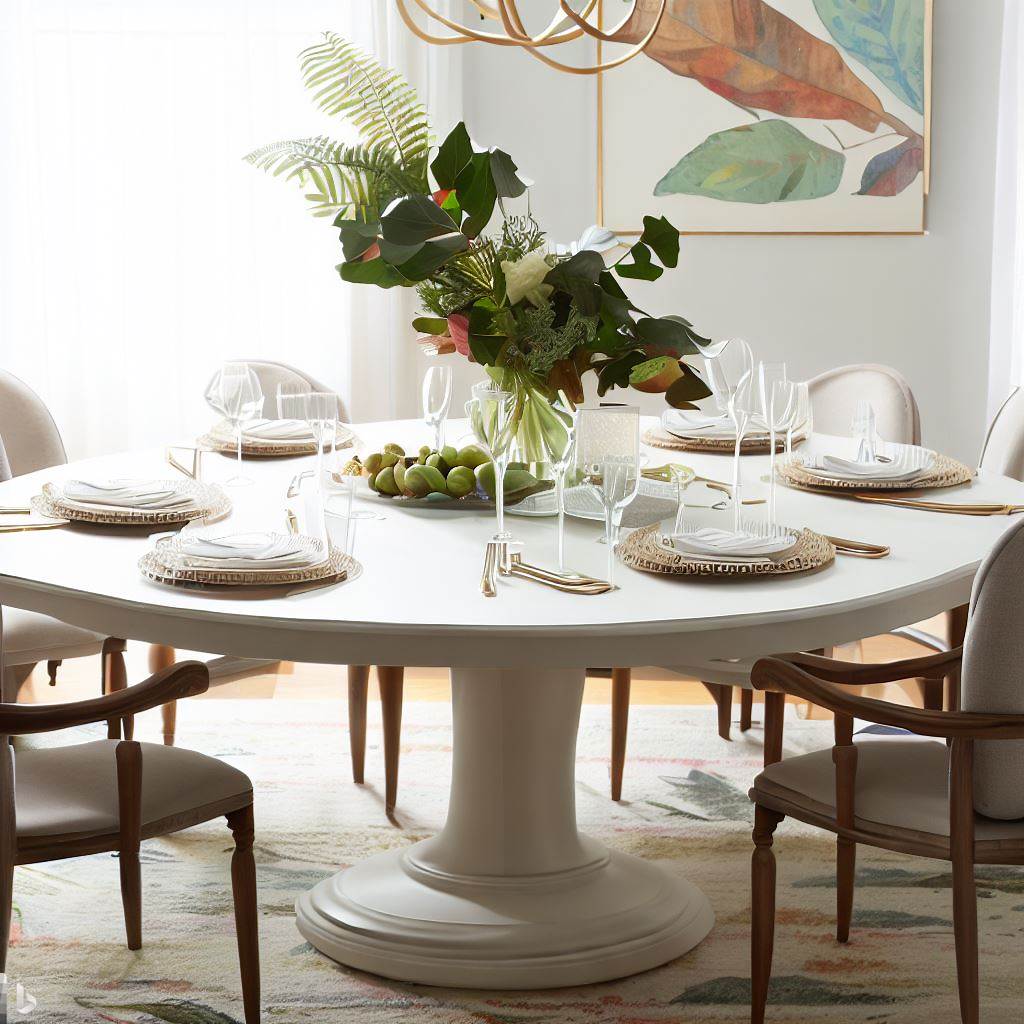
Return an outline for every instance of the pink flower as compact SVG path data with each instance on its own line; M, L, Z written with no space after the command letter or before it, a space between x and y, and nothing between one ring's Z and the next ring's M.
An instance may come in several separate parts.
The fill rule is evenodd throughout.
M449 334L457 352L466 357L471 361L475 361L472 356L469 344L469 318L465 314L453 313L447 317Z

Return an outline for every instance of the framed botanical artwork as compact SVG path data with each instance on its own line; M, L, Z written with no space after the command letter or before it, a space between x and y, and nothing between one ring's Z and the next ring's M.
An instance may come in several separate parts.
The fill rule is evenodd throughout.
M664 215L686 233L920 234L924 229L925 196L928 192L932 0L669 0L658 24L662 0L642 0L604 49L603 58L614 57L620 44L636 44L658 25L643 54L598 76L598 222L624 235L641 230L643 214ZM620 0L601 0L606 24L622 19L615 8L630 9Z

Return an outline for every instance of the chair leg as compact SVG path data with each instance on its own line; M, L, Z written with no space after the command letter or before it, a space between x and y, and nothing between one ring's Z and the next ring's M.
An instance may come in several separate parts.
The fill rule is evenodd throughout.
M612 668L611 717L611 800L618 802L621 798L622 785L626 753L631 685L631 668Z
M129 950L139 950L142 944L141 923L142 906L140 857L141 821L142 752L140 745L134 742L120 742L116 749L117 780L119 813L119 858L120 880L127 943Z
M0 739L0 974L5 974L12 915L13 882L16 853L16 825L13 751L7 737L3 735Z
M849 941L855 886L856 860L856 842L839 836L837 840L837 941L844 944Z
M404 673L404 667L377 666L377 679L380 692L384 739L385 775L385 810L388 815L392 814L396 803L400 752Z
M48 682L50 686L56 686L57 678L57 672L62 663L62 659L52 659L47 661Z
M718 711L718 731L721 738L727 741L731 739L732 691L733 687L714 683L704 682L702 683L716 703Z
M149 672L154 673L175 664L175 648L159 644L151 644L149 650ZM164 745L173 746L175 742L176 732L176 719L177 705L175 701L161 706L163 739Z
M951 854L954 933L961 1016L963 1024L979 1024L980 1016L977 904L974 862L973 747L969 741L954 738L950 758L950 848Z
M349 734L353 781L358 784L362 784L364 780L367 718L368 685L370 666L355 666L350 665L347 670L348 676L348 700Z
M3 703L17 703L19 690L29 678L35 668L34 664L13 666L0 670L2 672L0 688Z
M231 864L232 886L245 1024L260 1024L260 993L259 940L256 874L253 854L254 832L253 808L251 804L227 815L227 823L236 843Z
M752 725L753 697L753 691L745 688L741 688L740 693L741 702L740 717L740 731L747 731L751 729Z
M109 638L103 643L101 688L104 695L125 689L128 685L127 670L124 658L125 643L121 640ZM108 738L114 739L122 737L127 740L132 740L134 733L134 716L126 716L119 721L115 720L108 721Z
M755 821L753 833L755 848L752 859L751 966L751 1024L763 1024L765 1015L772 963L774 936L776 885L776 860L772 849L774 832L784 816L758 804L755 809Z

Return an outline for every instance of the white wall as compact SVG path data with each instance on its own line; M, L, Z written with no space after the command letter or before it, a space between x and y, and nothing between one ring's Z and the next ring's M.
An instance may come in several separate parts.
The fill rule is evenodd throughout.
M935 10L933 169L925 237L686 237L680 267L652 285L642 285L644 306L657 314L684 313L705 335L746 337L764 358L786 358L798 379L846 362L883 362L899 368L910 380L921 407L925 442L951 454L975 460L985 433L996 117L1003 3L999 0L937 0ZM505 148L537 183L531 192L534 212L555 240L569 241L596 218L596 117L594 80L558 73L511 49L473 44L464 48L465 117L476 140Z

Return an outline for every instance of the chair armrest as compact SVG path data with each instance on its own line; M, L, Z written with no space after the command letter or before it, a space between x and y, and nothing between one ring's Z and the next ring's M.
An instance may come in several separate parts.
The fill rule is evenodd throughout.
M49 705L22 705L0 704L0 735L23 735L53 731L136 714L174 701L203 693L209 688L209 670L203 662L185 661L159 671L143 682L115 693L84 701Z
M752 684L758 690L780 692L803 698L838 715L845 715L883 725L907 730L921 735L945 738L978 739L1024 739L1024 715L951 712L913 708L865 697L854 696L832 681L818 677L789 661L776 658L765 658L755 663L751 676Z
M776 658L803 669L822 680L847 685L863 685L892 682L912 678L941 679L958 669L962 659L963 647L921 657L886 663L864 663L846 662L806 653L780 654Z

